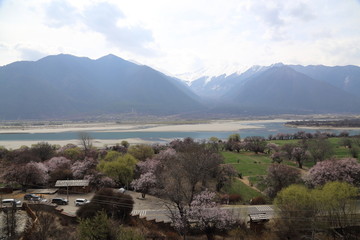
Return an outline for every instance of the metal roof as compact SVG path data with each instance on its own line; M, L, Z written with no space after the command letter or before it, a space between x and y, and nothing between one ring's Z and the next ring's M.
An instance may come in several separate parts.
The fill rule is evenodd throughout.
M56 185L55 183L55 187L63 187L78 186L82 187L85 186L89 186L89 180L57 180Z
M249 214L250 219L253 220L265 220L270 219L269 215L268 215L265 213L261 213L259 214Z

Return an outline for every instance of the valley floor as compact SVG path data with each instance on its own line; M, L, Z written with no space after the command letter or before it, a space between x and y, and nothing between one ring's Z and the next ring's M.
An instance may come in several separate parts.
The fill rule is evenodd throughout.
M235 132L242 129L250 129L261 128L261 124L262 123L277 122L284 122L289 121L282 119L275 119L271 120L213 120L200 122L196 122L150 123L137 124L101 122L95 123L70 123L48 124L30 124L32 123L18 125L4 124L0 125L0 134L29 133L49 133L72 132L196 132L208 131L229 132ZM0 146L3 146L9 149L15 149L25 145L30 146L39 142L40 141L27 141L0 141ZM105 145L112 145L119 143L119 139L94 139L93 145L97 147L101 147ZM69 143L78 144L80 140L76 139L71 140L62 140L46 141L51 144L57 144L62 146ZM139 138L130 138L126 139L130 144L149 143L153 143ZM258 123L260 124L260 125L248 125Z

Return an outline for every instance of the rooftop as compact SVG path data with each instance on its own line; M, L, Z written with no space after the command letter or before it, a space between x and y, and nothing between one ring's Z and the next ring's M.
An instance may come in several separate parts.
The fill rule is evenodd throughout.
M78 186L82 187L85 186L89 186L89 180L57 180L56 185L55 183L55 187L63 187Z

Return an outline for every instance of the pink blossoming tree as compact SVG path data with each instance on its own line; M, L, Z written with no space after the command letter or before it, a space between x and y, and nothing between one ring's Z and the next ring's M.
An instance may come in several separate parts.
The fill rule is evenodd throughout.
M179 230L184 232L186 228L190 228L190 220L193 224L191 226L201 231L205 232L206 236L210 240L214 239L214 233L218 230L223 230L231 228L236 222L231 213L225 209L221 209L219 205L215 201L216 193L205 190L196 195L188 208L186 209L186 213L182 215L175 212L171 214L171 216L174 226Z
M360 186L360 163L356 159L350 158L346 158L342 159L337 159L326 160L318 163L310 169L306 178L306 183L311 186L321 186L328 182L335 181L340 181L349 183L356 186Z

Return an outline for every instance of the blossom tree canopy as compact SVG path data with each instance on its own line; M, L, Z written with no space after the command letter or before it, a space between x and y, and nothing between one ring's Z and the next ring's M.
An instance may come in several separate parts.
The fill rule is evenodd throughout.
M21 185L22 185L24 189L28 186L37 186L41 185L46 184L49 178L48 171L47 167L42 163L38 162L29 162L29 163L21 165L16 165L10 166L2 177L7 182L16 182Z
M306 178L306 182L311 186L321 186L328 182L333 181L341 181L349 183L356 186L360 186L360 163L356 159L350 158L346 158L342 159L334 160L336 159L326 160L318 163L310 169Z
M199 230L204 231L209 239L213 239L213 235L215 232L215 230L222 230L230 228L235 224L235 220L230 212L224 209L221 209L219 205L214 201L216 194L207 190L205 190L196 195L190 205L189 209L187 209L185 214L182 215L178 214L173 214L172 219L174 226L178 229L182 229L188 224L190 220L194 223L193 226Z
M68 159L64 157L53 157L44 163L47 167L49 171L50 172L51 172L59 168L69 168L71 164L71 160Z
M75 179L83 179L85 175L89 175L89 173L93 172L92 170L96 169L98 162L92 158L85 158L85 160L81 161L77 161L71 166L71 170Z

